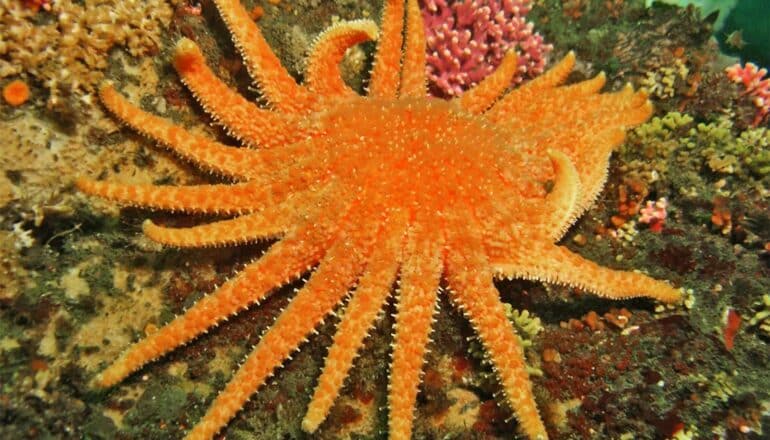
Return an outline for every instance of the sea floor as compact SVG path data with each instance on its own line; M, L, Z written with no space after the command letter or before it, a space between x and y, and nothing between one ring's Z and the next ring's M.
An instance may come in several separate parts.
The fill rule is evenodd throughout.
M553 47L553 61L575 49L579 62L571 82L607 72L607 90L617 90L627 83L649 90L656 117L631 133L612 159L607 185L596 204L570 230L562 243L587 258L613 268L642 271L687 289L685 304L667 308L643 299L612 303L568 288L521 281L499 281L500 296L511 305L510 318L524 336L536 397L553 439L758 439L770 437L770 137L767 120L756 121L757 105L723 70L737 61L723 57L710 37L710 26L695 10L663 6L645 9L642 0L536 0L528 17ZM182 35L196 39L219 76L250 98L259 99L211 2L160 1L155 28L139 30L102 48L79 82L52 82L50 59L6 75L0 63L0 87L19 77L30 87L31 97L19 107L0 102L0 338L0 439L180 438L200 417L247 352L291 298L298 281L195 341L148 365L111 389L99 390L90 381L129 345L180 313L266 249L271 243L199 250L164 249L141 236L141 223L146 218L183 227L212 218L118 208L78 193L72 182L79 175L124 182L186 184L217 181L120 125L100 106L93 87L103 78L112 81L133 103L193 130L232 143L184 89L169 63L173 45ZM388 312L375 326L331 415L314 437L302 433L300 425L337 322L329 320L246 406L221 434L229 439L386 438L386 391L393 320ZM518 431L510 410L497 398L499 387L468 322L442 298L417 408L416 439L513 438ZM289 70L299 77L305 54L315 35L335 20L379 16L381 1L247 1L267 38ZM41 31L61 55L68 54L65 27L49 28L61 12L43 8L16 19L28 29ZM374 45L364 45L350 52L342 68L349 85L363 89ZM21 46L20 27L0 26L0 43ZM0 46L0 61L11 65L12 54ZM138 34L148 46L131 46Z

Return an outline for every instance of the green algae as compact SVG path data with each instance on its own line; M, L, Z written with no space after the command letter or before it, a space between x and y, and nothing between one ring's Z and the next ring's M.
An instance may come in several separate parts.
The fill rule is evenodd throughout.
M188 403L188 393L184 390L173 380L155 380L144 391L130 411L125 415L125 422L131 427L125 432L133 437L152 438L161 438L180 435L178 428L178 422L184 418ZM168 432L170 426L172 431Z
M118 430L112 419L100 413L95 412L86 420L83 429L83 435L85 439L92 440L109 440L115 438Z

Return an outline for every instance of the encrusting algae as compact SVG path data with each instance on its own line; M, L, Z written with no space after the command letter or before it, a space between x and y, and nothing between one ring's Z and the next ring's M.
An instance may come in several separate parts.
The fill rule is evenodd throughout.
M309 57L305 83L298 85L282 66L238 0L214 0L249 71L272 106L270 111L255 105L227 87L210 71L197 44L185 38L178 43L173 66L204 108L247 147L237 149L191 133L129 103L109 84L100 91L103 103L118 119L201 167L235 179L239 183L189 186L123 185L80 178L76 185L84 192L127 205L163 210L230 215L236 217L187 228L169 228L147 221L143 231L152 240L177 248L228 245L266 238L279 238L266 254L176 318L132 346L95 379L100 387L114 386L147 363L184 344L247 307L260 303L278 287L311 271L310 278L260 340L204 416L186 436L191 439L212 439L333 311L342 307L342 317L302 426L308 432L315 432L328 414L366 336L398 281L397 307L388 396L388 435L394 439L411 438L416 397L439 296L446 295L469 319L487 353L522 432L530 439L547 438L532 390L522 348L493 282L495 277L522 278L573 286L613 300L644 295L667 303L679 300L681 291L640 273L609 270L556 244L570 225L590 207L605 183L610 154L631 128L647 120L653 111L646 95L629 88L601 95L605 76L561 87L576 62L572 52L541 77L505 93L517 66L515 54L509 54L497 71L457 99L448 102L426 97L425 38L417 0L386 2L367 96L358 96L340 80L338 64L348 47L378 37L375 23L368 21L341 22L321 35Z

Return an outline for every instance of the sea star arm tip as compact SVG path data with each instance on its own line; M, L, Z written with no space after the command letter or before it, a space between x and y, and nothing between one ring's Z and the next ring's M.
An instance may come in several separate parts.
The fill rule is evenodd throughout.
M454 100L459 100L460 106L470 113L482 113L492 105L496 99L500 97L510 85L512 79L518 68L518 53L514 50L509 50L505 55L501 63L494 72L485 78L478 84Z
M232 37L233 42L241 54L250 75L256 81L268 100L280 110L287 113L298 113L305 112L315 101L315 97L305 88L297 83L283 66L265 39L260 29L251 18L243 5L237 0L213 0Z
M218 323L254 303L259 302L271 294L275 287L284 285L306 271L307 267L314 265L322 256L328 239L323 234L311 233L308 228L298 230L272 246L262 258L248 265L235 277L229 280L212 293L203 297L184 313L156 331L134 344L106 369L101 373L97 382L102 387L108 387L120 381L147 363L188 342Z
M668 303L677 302L681 297L680 289L675 288L665 282L654 279L641 273L609 269L584 258L562 246L554 245L532 244L527 250L528 255L510 251L508 257L491 262L497 275L536 280L571 286L611 299L624 299L644 296Z
M260 170L257 166L258 158L256 152L246 149L231 147L209 139L205 136L195 135L165 119L146 112L133 105L110 85L105 85L100 91L101 99L106 108L120 120L142 134L162 144L175 153L182 157L203 167L224 175L240 179L253 177ZM266 124L278 131L281 127L280 121L261 120L262 124ZM209 70L204 67L203 71Z
M392 98L396 97L400 81L402 36L404 15L404 2L400 0L385 0L383 7L379 40L370 79L369 90L369 95L375 97Z
M191 40L183 36L177 43L174 50L173 60L173 64L176 70L181 74L196 70L199 65L204 62L202 54L199 47Z
M506 397L519 422L520 429L529 439L546 439L547 435L543 422L539 414L532 390L532 386L526 367L526 362L519 338L507 318L499 294L492 281L491 267L481 252L463 251L463 242L475 239L471 236L463 238L461 235L455 238L457 248L448 254L446 266L446 276L450 289L450 297L469 320L489 355Z
M143 222L142 227L143 232L147 237L156 242L167 246L186 247L200 247L228 245L251 242L257 240L277 237L286 231L285 218L278 218L273 212L261 212L239 216L231 219L185 228L169 228L157 225L148 219Z
M602 71L594 77L584 81L565 87L565 89L574 91L578 94L585 95L589 95L597 93L603 88L606 83L606 74Z
M554 171L554 186L545 199L548 223L544 225L545 233L552 238L561 237L565 231L576 219L576 206L581 190L580 180L575 166L566 154L558 150L549 149L545 152L550 158Z
M260 107L229 87L210 69L199 47L191 40L182 37L176 45L173 63L183 82L206 111L232 135L252 147L270 147L281 144L289 140L297 140L308 134L301 130L289 130L292 118Z
M541 90L555 87L563 83L572 71L576 62L576 56L574 51L570 50L564 57L543 74L537 77L520 88L520 90L528 89L535 90Z
M339 65L348 49L362 42L375 40L377 36L377 26L372 20L353 20L332 25L320 34L316 39L307 61L306 78L305 82L308 88L323 96L346 96L351 97L358 95L344 83L340 70Z
M424 24L417 0L407 0L406 11L406 37L402 70L401 77L401 85L400 96L424 97L427 93L426 56L426 40Z

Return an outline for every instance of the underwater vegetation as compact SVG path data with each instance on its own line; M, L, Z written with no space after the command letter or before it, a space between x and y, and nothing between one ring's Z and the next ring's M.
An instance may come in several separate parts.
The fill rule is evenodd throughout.
M670 5L647 7L643 0L534 0L525 19L551 48L546 69L573 49L577 61L567 85L606 73L605 93L620 91L627 82L649 94L655 114L630 132L611 157L606 184L593 205L569 228L559 244L595 263L619 270L643 269L648 275L684 288L682 304L668 307L642 298L613 302L582 294L580 289L520 280L495 281L505 317L519 335L535 400L550 438L764 438L770 430L768 411L770 252L768 122L743 80L735 82L725 70L748 60L725 59L711 39L714 24L695 9ZM0 135L4 140L0 186L0 287L0 438L180 438L197 422L249 352L305 283L297 280L200 337L149 364L107 392L93 387L93 379L132 343L148 337L262 256L272 242L200 249L161 248L141 235L144 218L168 228L183 228L224 219L210 215L151 212L86 199L74 187L74 177L91 169L97 179L147 185L229 184L233 182L194 169L117 124L93 92L103 77L112 80L132 104L228 146L236 143L197 103L171 68L175 44L183 36L197 43L216 76L250 101L265 104L211 2L157 2L157 27L116 29L126 22L104 23L80 9L78 23L113 35L82 34L110 44L93 51L94 63L63 78L62 58L45 54L39 64L24 62L17 49L38 40L56 42L65 36L55 25L64 11L30 7L22 0L2 4L21 12L12 18L26 39L0 25L0 66L10 66L0 83L12 99L0 101ZM483 345L464 316L441 297L415 405L414 438L514 438L520 432ZM228 438L303 438L302 422L341 319L332 316L237 414L224 431ZM390 301L364 341L348 377L317 436L321 438L387 438L387 388L396 302ZM364 18L380 23L382 2L242 0L290 75L305 81L304 59L317 34L333 23ZM360 94L367 89L377 45L368 42L350 49L338 66L345 83ZM18 81L26 85L28 92L17 95ZM768 65L755 61L757 73ZM72 2L82 9L91 2Z

